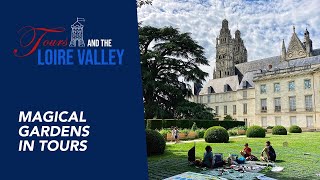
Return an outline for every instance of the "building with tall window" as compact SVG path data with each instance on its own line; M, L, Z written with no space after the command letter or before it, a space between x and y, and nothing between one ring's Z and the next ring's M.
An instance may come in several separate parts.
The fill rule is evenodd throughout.
M220 121L227 115L231 115L235 120L245 121L248 126L257 125L265 127L269 126L282 125L286 127L293 125L297 125L305 129L320 129L320 49L313 49L311 39L307 28L304 33L304 40L301 42L293 27L291 38L287 48L282 40L281 55L247 62L247 51L243 42L240 36L240 31L236 30L235 38L232 38L228 26L228 20L223 20L222 25L216 48L217 53L216 62L216 68L213 73L213 79L210 79L193 99L196 102L205 104L213 109Z

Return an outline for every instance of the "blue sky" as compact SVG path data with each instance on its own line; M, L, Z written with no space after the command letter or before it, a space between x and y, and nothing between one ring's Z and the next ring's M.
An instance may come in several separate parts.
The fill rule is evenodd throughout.
M229 22L229 27L233 36L237 28L240 32L248 51L248 61L279 55L281 50L281 43L284 38L287 47L293 30L292 26L295 25L297 33L301 41L303 38L303 33L307 27L313 42L313 48L320 48L320 3L316 0L306 0L302 1L298 0L153 0L153 6L146 5L138 9L138 20L143 22L143 25L150 25L158 27L171 26L178 28L183 32L188 32L192 33L192 38L205 48L206 56L210 62L210 67L200 67L205 71L209 73L211 79L215 61L215 39L218 35L222 21L225 17Z

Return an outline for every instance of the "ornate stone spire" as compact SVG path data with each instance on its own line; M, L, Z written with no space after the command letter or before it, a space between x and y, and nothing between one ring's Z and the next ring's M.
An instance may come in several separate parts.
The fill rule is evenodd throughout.
M281 59L282 61L286 60L286 49L284 40L283 38L282 44L282 48Z
M286 60L296 59L301 58L303 58L307 56L306 48L305 44L302 43L299 38L295 32L295 26L293 26L293 33L290 40L286 54Z
M293 33L295 33L295 26L293 24Z

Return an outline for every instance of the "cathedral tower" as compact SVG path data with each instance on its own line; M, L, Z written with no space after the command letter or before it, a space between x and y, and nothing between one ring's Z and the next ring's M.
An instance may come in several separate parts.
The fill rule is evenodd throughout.
M241 38L241 34L239 30L238 29L235 33L235 38L232 38L229 27L228 26L228 22L225 18L222 22L222 27L219 35L216 39L216 69L214 73L213 78L221 78L235 75L235 64L244 63L242 62L247 62L247 51Z
M247 51L245 46L244 45L243 41L240 36L241 34L239 30L236 30L235 34L234 45L234 60L235 64L237 64L247 62Z
M306 29L304 33L304 44L306 51L306 53L308 57L312 56L312 50L313 52L312 44L312 40L310 38L308 30Z

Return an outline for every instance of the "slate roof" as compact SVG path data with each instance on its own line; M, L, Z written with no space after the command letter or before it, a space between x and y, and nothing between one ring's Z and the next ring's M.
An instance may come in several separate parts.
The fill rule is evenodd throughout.
M200 93L200 95L207 94L208 94L208 87L210 87L210 86L214 89L214 93L220 93L224 92L224 85L228 84L230 88L230 90L235 91L239 89L239 80L237 75L233 75L235 76L224 77L224 78L213 79L209 80L209 81L203 88Z
M318 65L314 65L314 66L310 68L309 67L307 71L302 67L298 68L301 70L290 71L290 76L298 75L302 75L307 74L313 71L313 72L318 71L319 71L320 67L320 64L316 64ZM255 77L255 79L264 80L268 80L276 78L286 77L288 76L288 72L284 73L277 73L271 72L268 74L264 74L260 76Z
M224 92L224 85L227 84L229 85L232 91L237 91L235 90L243 89L243 84L246 82L249 88L254 86L253 78L256 73L260 73L263 71L267 72L268 71L272 71L276 69L283 69L294 66L315 65L320 64L320 49L314 49L313 52L313 56L304 58L296 59L288 61L281 61L281 56L276 56L247 62L235 65L236 67L236 75L222 78L208 80L210 81L204 86L200 92L200 95L208 94L208 87L213 87L215 93L220 93Z

